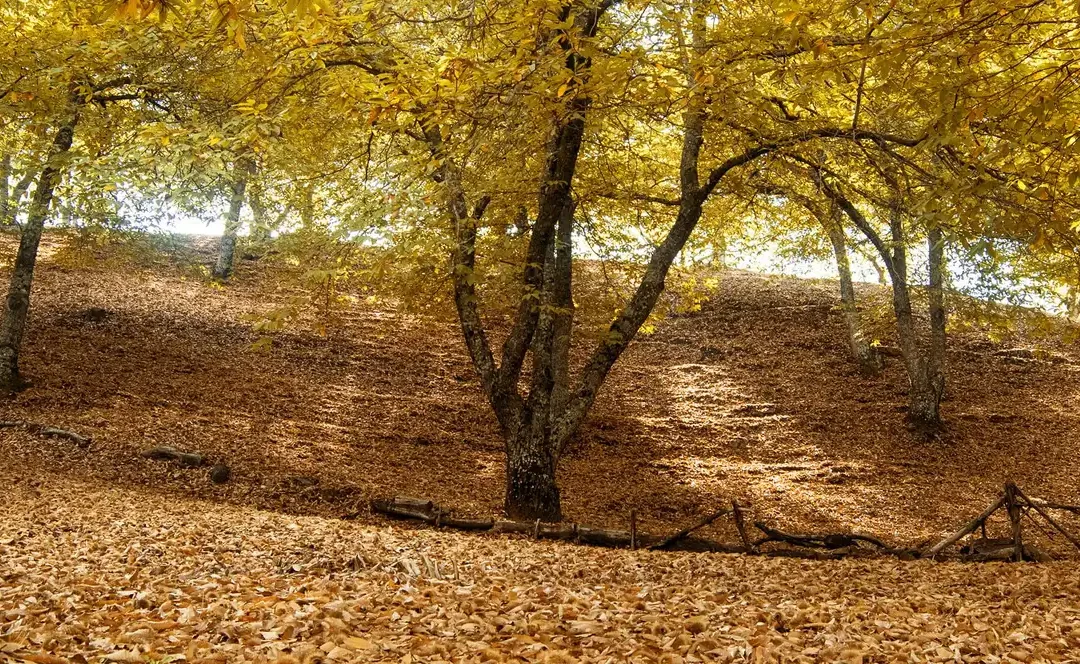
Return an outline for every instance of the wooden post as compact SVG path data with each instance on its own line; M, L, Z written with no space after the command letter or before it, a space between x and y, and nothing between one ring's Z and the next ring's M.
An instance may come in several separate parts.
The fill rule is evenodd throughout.
M1010 519L1015 561L1020 563L1023 559L1023 550L1021 520L1021 509L1016 496L1016 486L1011 482L1007 482L1005 486L1005 494L1006 508Z
M1024 494L1018 487L1014 487L1015 492L1022 500L1039 514L1075 546L1080 550L1080 541L1060 525L1046 512L1037 504Z
M732 506L736 528L741 539L748 552L752 552L754 548L752 543L749 538L746 531L742 510L740 505L737 500L732 500Z
M637 546L637 520L636 509L632 508L630 512L630 550L636 550Z

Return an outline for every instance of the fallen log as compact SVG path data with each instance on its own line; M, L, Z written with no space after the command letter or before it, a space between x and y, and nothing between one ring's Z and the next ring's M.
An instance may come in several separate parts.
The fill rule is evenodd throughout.
M769 542L779 542L809 548L821 548L833 550L856 546L860 541L869 543L882 550L891 551L882 541L871 536L845 533L835 533L820 535L798 535L787 533L768 526L762 522L754 522L755 527L762 531L766 537L756 543L756 547Z
M142 451L141 456L152 460L165 461L174 461L189 467L199 467L207 464L206 457L201 454L184 452L170 446L158 446Z

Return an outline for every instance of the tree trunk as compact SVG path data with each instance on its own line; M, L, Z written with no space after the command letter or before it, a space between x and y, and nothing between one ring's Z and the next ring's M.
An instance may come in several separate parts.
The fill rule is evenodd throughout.
M860 211L839 191L821 179L823 190L865 235L878 252L888 271L892 285L892 298L901 350L909 380L909 405L908 420L915 429L926 435L935 434L942 427L939 406L944 387L945 316L942 292L944 262L942 238L940 228L929 229L931 348L925 353L919 343L911 303L903 216L902 195L898 185L892 181L895 199L889 213L889 223L891 247L885 243Z
M234 166L237 172L231 187L230 207L225 220L225 226L220 245L219 254L213 273L214 278L220 281L227 281L234 271L234 259L237 236L240 225L240 217L245 197L247 179L255 165L249 159L243 158Z
M560 494L556 481L556 466L557 458L555 446L550 438L550 430L546 412L540 412L507 438L506 451L507 456L506 471L505 512L511 519L532 520L539 519L544 522L557 522L562 520Z
M19 372L19 354L29 312L31 290L39 245L52 200L54 191L62 176L62 158L70 150L79 116L76 108L69 119L57 129L45 167L40 174L35 192L31 202L26 224L22 231L19 248L11 277L2 324L0 324L0 389L11 392L20 389L24 383Z
M929 349L918 357L911 383L909 418L913 426L926 433L935 433L942 427L940 405L945 387L944 369L946 338L945 332L946 320L943 291L944 271L944 242L940 227L935 226L928 230L928 244L929 274L928 293L931 337Z
M833 249L838 271L841 300L841 307L847 328L849 347L863 374L872 375L879 373L882 367L881 356L868 342L862 330L856 304L856 298L847 249L847 240L842 226L837 218L838 209L834 202L830 210L830 215L825 224Z
M10 195L11 155L5 153L0 160L0 224L7 224L10 214L10 205L11 207Z
M559 221L555 239L555 251L551 302L553 309L552 349L553 377L552 412L561 413L569 399L569 355L571 342L574 312L572 293L572 239L575 205L570 202Z

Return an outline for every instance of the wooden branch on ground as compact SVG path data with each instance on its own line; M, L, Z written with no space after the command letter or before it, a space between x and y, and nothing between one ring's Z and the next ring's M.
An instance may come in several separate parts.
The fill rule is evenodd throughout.
M199 467L207 464L207 459L203 454L184 452L169 446L157 446L141 452L141 456L152 460L163 461L175 461L185 466L192 467Z
M1027 505L1033 509L1078 549L1080 549L1080 541L1060 525L1043 510L1041 506L1035 503L1022 492L1019 488L1014 486L1014 490L1017 496L1021 498Z
M12 421L0 421L0 428L23 428L30 432L49 437L57 437L64 438L73 442L79 447L85 449L89 448L91 443L90 438L69 430L20 420Z
M49 427L41 429L40 434L45 436L65 438L72 441L80 448L88 448L90 445L90 439L72 431L53 427Z
M780 542L802 547L832 549L839 549L855 545L860 541L864 541L881 549L892 551L882 541L871 536L854 534L838 533L819 535L800 535L790 534L768 526L761 522L755 522L755 526L767 536L756 543L756 547L769 542Z
M972 532L985 522L990 516L1005 504L1006 498L1003 493L982 513L974 519L966 524L959 530L948 536L926 551L926 556L933 557L939 554L947 547L958 541L966 535Z
M721 517L732 512L730 508L722 508L689 527L679 531L649 547L650 550L662 550L674 543L685 538L692 532L712 523Z

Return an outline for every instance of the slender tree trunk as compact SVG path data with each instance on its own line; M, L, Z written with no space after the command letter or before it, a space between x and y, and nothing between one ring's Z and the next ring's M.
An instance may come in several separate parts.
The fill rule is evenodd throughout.
M245 192L248 178L253 168L253 164L248 158L241 158L234 168L236 172L231 187L230 206L225 219L225 226L220 245L218 258L213 273L214 278L221 281L226 281L231 277L234 267L235 248L240 225L240 217L245 197Z
M263 187L257 178L249 182L247 188L247 195L249 206L252 212L252 223L250 233L250 242L260 248L270 240L271 225L263 196Z
M909 405L908 420L917 430L925 434L935 434L942 426L939 407L944 388L945 317L942 290L944 264L942 235L939 228L931 229L929 233L931 348L926 352L920 347L912 308L908 272L901 192L894 182L895 199L889 213L890 249L858 209L838 190L821 180L824 191L868 238L878 252L888 271L892 285L892 299L901 351L909 379Z
M872 375L879 373L882 367L881 356L868 342L862 330L856 303L856 298L847 249L847 242L843 227L837 218L838 209L834 202L830 210L830 216L825 224L833 249L838 271L841 300L841 307L847 329L849 346L853 356L863 374Z
M0 225L5 226L12 226L16 225L19 208L22 198L27 192L34 179L35 172L31 171L24 175L15 185L10 192L5 213L0 219Z
M0 161L0 224L6 224L9 218L11 206L10 196L11 154L4 154Z
M912 424L921 431L933 433L941 428L940 404L945 388L945 377L944 373L946 338L946 317L943 292L944 270L944 259L943 238L940 228L935 226L928 231L929 282L928 291L931 336L929 349L912 363L916 371L912 374L909 414Z
M574 306L572 294L572 237L575 206L571 204L566 207L559 222L555 239L555 255L553 263L554 272L552 287L553 326L552 343L553 380L552 413L562 413L569 399L570 352L574 314Z
M40 174L35 192L29 208L27 221L22 231L19 247L11 277L2 324L0 324L0 389L11 391L19 390L24 385L19 370L19 354L29 312L31 291L38 250L55 189L61 178L63 170L63 156L69 152L79 115L76 107L67 121L57 129L45 166Z

